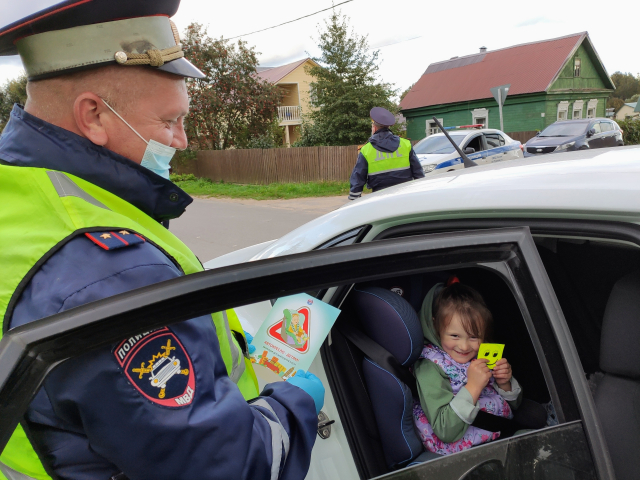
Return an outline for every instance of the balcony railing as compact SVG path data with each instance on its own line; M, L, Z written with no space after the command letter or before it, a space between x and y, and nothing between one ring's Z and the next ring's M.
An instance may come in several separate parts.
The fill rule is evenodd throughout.
M301 106L279 106L278 109L278 115L280 123L287 122L292 122L301 123L302 119L301 114Z

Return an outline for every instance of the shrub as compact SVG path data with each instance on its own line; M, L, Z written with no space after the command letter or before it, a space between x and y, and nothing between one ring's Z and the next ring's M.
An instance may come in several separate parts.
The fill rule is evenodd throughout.
M640 144L640 119L628 119L626 120L618 120L617 122L623 132L623 140L625 145L636 145Z
M174 182L174 183L188 181L198 181L197 177L193 174L171 174L170 176L170 180Z

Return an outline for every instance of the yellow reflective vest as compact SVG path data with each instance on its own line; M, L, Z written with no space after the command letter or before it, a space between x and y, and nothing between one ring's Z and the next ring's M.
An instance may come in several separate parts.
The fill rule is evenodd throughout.
M32 274L39 269L42 261L71 239L84 232L111 229L125 229L143 236L177 264L186 275L201 271L203 267L195 255L176 237L155 220L124 200L109 192L71 174L39 168L0 165L0 224L2 228L0 236L0 263L2 267L0 278L0 317L7 326L11 318L12 310ZM235 335L244 336L238 317L233 310L212 314L222 355L230 378L237 384L245 399L258 397L258 383L251 363L244 355ZM46 480L50 479L23 429L19 424L0 457L0 480L28 479Z

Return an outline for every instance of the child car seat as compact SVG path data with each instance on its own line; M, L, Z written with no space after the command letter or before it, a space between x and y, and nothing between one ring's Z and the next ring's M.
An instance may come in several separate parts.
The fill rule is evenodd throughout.
M378 428L387 465L391 469L404 467L423 453L422 444L415 430L413 416L413 397L410 387L388 368L367 357L365 352L363 363L363 371ZM423 335L419 319L415 311L407 301L397 294L379 287L356 287L350 296L360 318L364 332L372 340L389 352L402 367L408 369L418 358L423 347Z

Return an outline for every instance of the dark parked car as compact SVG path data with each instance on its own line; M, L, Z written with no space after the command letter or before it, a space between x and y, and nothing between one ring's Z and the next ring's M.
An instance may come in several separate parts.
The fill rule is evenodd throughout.
M622 131L615 121L601 118L576 120L558 121L549 126L525 144L524 153L526 157L536 155L569 151L619 146L623 146Z

